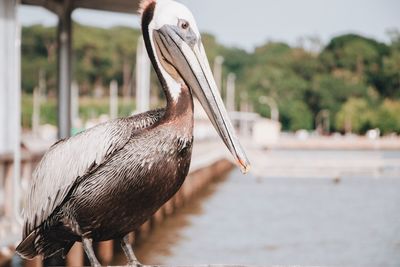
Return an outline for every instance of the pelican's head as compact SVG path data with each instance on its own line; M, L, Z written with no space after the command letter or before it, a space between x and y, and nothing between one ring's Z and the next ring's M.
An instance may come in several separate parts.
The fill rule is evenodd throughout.
M196 95L214 126L227 147L235 158L244 173L248 171L250 167L249 161L236 136L233 128L226 111L210 68L202 42L200 33L193 15L187 7L173 0L145 0L141 2L140 12L142 15L142 30L147 50L154 66L158 72L160 79L163 79L167 86L167 90L172 101L178 101L182 88L182 82Z

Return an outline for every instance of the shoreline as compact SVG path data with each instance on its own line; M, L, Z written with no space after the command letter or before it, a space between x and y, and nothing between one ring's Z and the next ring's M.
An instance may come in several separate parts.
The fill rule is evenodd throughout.
M293 137L289 137L281 136L279 140L274 144L267 146L262 147L269 149L294 150L361 150L370 150L395 151L400 150L400 138L395 137L386 137L374 140L363 137L354 136L350 137L311 137L307 139L300 139Z

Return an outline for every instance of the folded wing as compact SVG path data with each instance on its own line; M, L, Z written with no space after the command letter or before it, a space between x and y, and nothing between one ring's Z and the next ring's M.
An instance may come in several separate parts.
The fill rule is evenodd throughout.
M60 141L51 147L45 155L37 167L33 175L31 190L27 199L26 207L24 211L24 221L23 240L44 222L63 201L76 180L80 177L94 170L101 164L111 157L117 151L124 147L131 137L137 131L151 126L161 119L165 110L157 110L129 118L119 119L103 124L97 126L69 139Z

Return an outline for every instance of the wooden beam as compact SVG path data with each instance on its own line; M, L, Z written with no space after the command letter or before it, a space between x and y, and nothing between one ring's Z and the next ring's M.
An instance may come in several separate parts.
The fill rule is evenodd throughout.
M31 5L44 7L45 8L59 16L61 16L61 15L63 11L63 6L59 1L49 0L21 0L21 3L27 5Z
M125 13L136 14L138 9L139 4L139 0L130 0L132 1L126 0L74 0L73 3L74 8L81 8L94 9L106 11L109 11Z
M116 12L125 13L136 14L139 6L139 0L75 0L71 1L73 9L82 8L99 10ZM53 0L21 0L22 4L38 6L41 6L60 16L62 13L65 0L59 0L61 1Z

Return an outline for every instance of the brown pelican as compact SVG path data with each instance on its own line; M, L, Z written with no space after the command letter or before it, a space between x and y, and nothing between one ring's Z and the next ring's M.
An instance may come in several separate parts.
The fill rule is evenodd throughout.
M17 251L22 257L30 259L38 255L46 258L60 252L65 256L76 241L81 242L93 267L100 265L93 251L92 242L119 239L130 265L139 264L125 236L140 226L177 192L187 176L191 159L193 139L193 93L197 96L217 131L243 171L247 171L250 165L235 135L213 78L197 26L192 13L183 5L171 0L147 0L141 2L142 29L147 51L167 99L166 108L126 118L117 119L93 128L71 138L60 141L51 147L39 164L35 171L24 215L23 241L17 246Z

